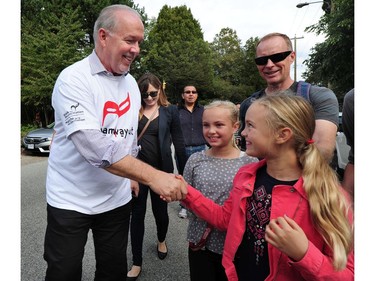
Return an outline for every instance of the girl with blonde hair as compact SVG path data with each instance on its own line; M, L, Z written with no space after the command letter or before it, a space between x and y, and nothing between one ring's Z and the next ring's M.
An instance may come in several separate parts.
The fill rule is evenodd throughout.
M312 138L315 127L314 113L310 104L302 97L284 94L272 96L266 96L254 101L246 113L245 128L242 134L246 141L246 154L263 159L258 162L246 165L240 168L233 181L233 188L227 200L220 206L189 185L188 194L182 202L198 216L219 229L227 231L224 247L222 262L229 280L267 280L289 281L314 280L354 280L354 264L352 218L352 211L347 193L340 186L336 175L317 148Z
M205 106L202 117L203 135L210 148L206 150L194 153L189 158L186 164L183 175L185 180L191 185L216 203L222 205L227 198L232 187L233 179L239 168L244 165L252 162L256 162L259 160L249 156L238 148L235 141L235 133L239 127L239 111L235 104L229 101L217 100ZM225 237L226 233L212 227L199 217L192 213L189 217L189 222L187 232L187 239L189 243L188 253L190 274L190 281L225 281L227 280L224 268L221 263Z

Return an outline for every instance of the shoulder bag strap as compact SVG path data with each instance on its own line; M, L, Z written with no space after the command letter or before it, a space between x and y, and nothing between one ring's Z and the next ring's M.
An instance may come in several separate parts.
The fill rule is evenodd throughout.
M138 136L137 141L141 140L140 139L143 135L150 123L155 115L159 108L159 105L154 111L148 120L148 121L145 126L141 132Z

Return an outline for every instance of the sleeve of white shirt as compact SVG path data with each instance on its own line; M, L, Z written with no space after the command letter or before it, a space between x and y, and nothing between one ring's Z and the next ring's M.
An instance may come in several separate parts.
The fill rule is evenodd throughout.
M130 154L126 147L124 142L115 142L104 135L98 130L94 130L88 129L86 130L81 130L77 131L70 135L70 138L74 144L78 151L87 162L96 167L101 168L106 168L112 164L117 162L129 154L135 157L137 156L139 149L136 143L136 138L132 150Z

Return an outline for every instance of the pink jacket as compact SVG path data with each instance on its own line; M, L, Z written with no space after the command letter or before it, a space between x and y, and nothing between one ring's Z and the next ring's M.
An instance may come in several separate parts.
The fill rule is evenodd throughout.
M273 187L272 196L271 219L281 216L285 214L294 220L304 231L309 241L309 246L306 254L302 260L295 262L290 259L280 251L269 244L268 246L269 258L270 274L265 281L271 281L332 280L342 281L349 280L354 280L354 252L349 253L346 269L339 271L335 271L330 260L332 253L322 237L314 227L311 219L309 205L303 186L303 180L301 177L294 186L287 186L281 185ZM240 168L233 181L233 188L223 206L216 205L213 201L204 197L199 191L188 185L188 195L182 202L186 207L190 209L197 215L211 224L215 227L222 230L227 230L222 262L229 281L237 281L238 279L233 261L237 250L242 240L245 229L245 214L246 198L252 195L256 176L257 169L265 164L265 159L256 163L251 163Z

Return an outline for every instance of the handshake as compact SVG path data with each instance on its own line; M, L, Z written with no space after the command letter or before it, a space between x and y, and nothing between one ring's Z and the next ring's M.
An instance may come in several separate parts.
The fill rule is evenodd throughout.
M137 197L139 190L139 182L149 186L155 193L159 194L161 199L168 202L183 200L187 194L187 183L181 175L176 175L172 173L168 173L157 169L148 164L129 155L123 158L119 161L105 168L110 173L130 179L131 183L130 184L133 196Z
M185 199L187 194L187 183L181 175L177 175L173 174L163 173L163 175L156 177L153 182L149 185L152 190L158 194L159 194L161 199L168 202L177 201Z

